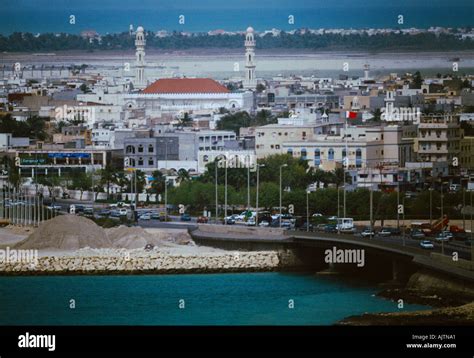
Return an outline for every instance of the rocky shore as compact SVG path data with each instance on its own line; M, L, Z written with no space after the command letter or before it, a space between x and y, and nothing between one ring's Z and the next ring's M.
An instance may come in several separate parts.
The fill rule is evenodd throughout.
M412 275L405 286L399 287L387 288L378 293L379 296L395 301L402 300L407 303L420 304L433 307L433 309L420 311L371 314L365 314L358 316L347 317L338 323L340 325L355 325L359 326L378 325L390 326L399 325L418 325L441 326L474 325L474 287L470 284L452 279L441 275L422 270Z

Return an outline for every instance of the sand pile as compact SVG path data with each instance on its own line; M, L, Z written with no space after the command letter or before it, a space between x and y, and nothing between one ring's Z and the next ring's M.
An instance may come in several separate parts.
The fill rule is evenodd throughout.
M40 249L75 250L86 247L95 248L105 248L112 247L111 243L103 229L91 220L80 216L70 215L61 215L44 222L30 235L24 240L15 245L15 248L22 249Z
M14 246L19 249L65 250L77 250L83 248L90 248L94 249L107 248L140 249L144 248L149 244L159 248L172 247L179 245L195 245L186 230L173 230L151 229L147 231L140 227L133 227L121 226L104 230L90 219L74 215L62 215L44 222L24 240Z
M133 249L144 248L148 244L158 247L164 247L170 245L163 241L159 238L147 232L141 227L135 227L119 226L119 227L107 229L106 232L107 236L111 242L113 247L118 248Z

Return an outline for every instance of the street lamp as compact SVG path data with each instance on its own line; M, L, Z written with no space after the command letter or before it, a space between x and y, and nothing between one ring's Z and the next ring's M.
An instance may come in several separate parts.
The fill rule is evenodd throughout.
M282 168L288 166L288 164L281 164L279 168L280 179L279 186L279 227L281 228L282 207Z
M225 189L224 206L224 223L227 224L227 180L228 178L227 174L227 170L228 162L227 164L227 160L226 156L224 160L225 166Z
M257 164L256 169L257 170L256 177L257 175L256 182L256 224L258 227L258 223L259 205L259 168L261 167L265 167L265 165L263 164Z
M218 163L219 161L217 157L216 156L214 163L215 161L215 217L216 225L218 222Z
M306 212L307 216L306 227L306 231L309 232L309 196L310 192L307 188L306 193Z

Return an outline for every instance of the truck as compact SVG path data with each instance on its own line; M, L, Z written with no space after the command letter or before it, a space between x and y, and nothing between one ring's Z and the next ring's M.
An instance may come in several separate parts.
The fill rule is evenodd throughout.
M336 228L339 232L346 233L351 233L355 230L353 218L338 218L337 221Z

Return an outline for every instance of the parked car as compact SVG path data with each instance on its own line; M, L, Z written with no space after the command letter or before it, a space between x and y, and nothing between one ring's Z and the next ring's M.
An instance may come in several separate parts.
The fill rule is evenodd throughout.
M255 218L252 217L248 219L246 223L247 226L255 226L256 224Z
M426 249L433 249L434 247L433 243L431 241L427 240L422 240L420 243L420 247Z
M120 208L119 210L118 208L119 216L127 216L128 210L125 208Z
M151 219L154 220L160 220L160 214L155 212L156 213L152 213L151 215Z
M191 221L191 216L189 214L185 213L181 215L180 220L183 221Z
M145 214L141 214L139 218L141 220L151 220L151 215L148 213L143 213Z
M331 216L327 218L329 219L327 220L333 221L337 221L338 217L336 216Z
M317 224L315 228L316 231L324 231L327 224Z
M60 205L56 205L52 204L53 205L47 206L47 209L57 211L61 210L61 206Z
M197 219L197 223L208 223L208 218L205 216L199 216Z
M324 227L324 232L329 233L335 233L339 232L337 230L337 226L334 224L326 224Z
M392 235L392 231L388 229L384 228L382 228L377 234L377 235L382 236L390 236Z
M324 216L320 213L315 213L311 216L314 217L321 217Z
M98 213L99 216L107 216L111 215L111 210L107 209L101 209Z
M268 221L264 220L262 220L259 224L258 226L261 227L266 227L270 226L270 223Z
M425 234L420 230L412 230L410 235L412 239L421 239L425 238Z
M85 213L83 214L89 215L93 215L94 211L93 207L84 207L83 212Z
M375 236L375 232L374 230L370 228L367 228L363 230L360 234L360 236L364 238L368 237L372 237Z
M312 224L310 222L309 225L306 222L302 224L299 228L300 230L305 231L313 231L313 229L314 229Z
M231 217L227 217L224 219L224 223L227 225L234 225L236 221Z

